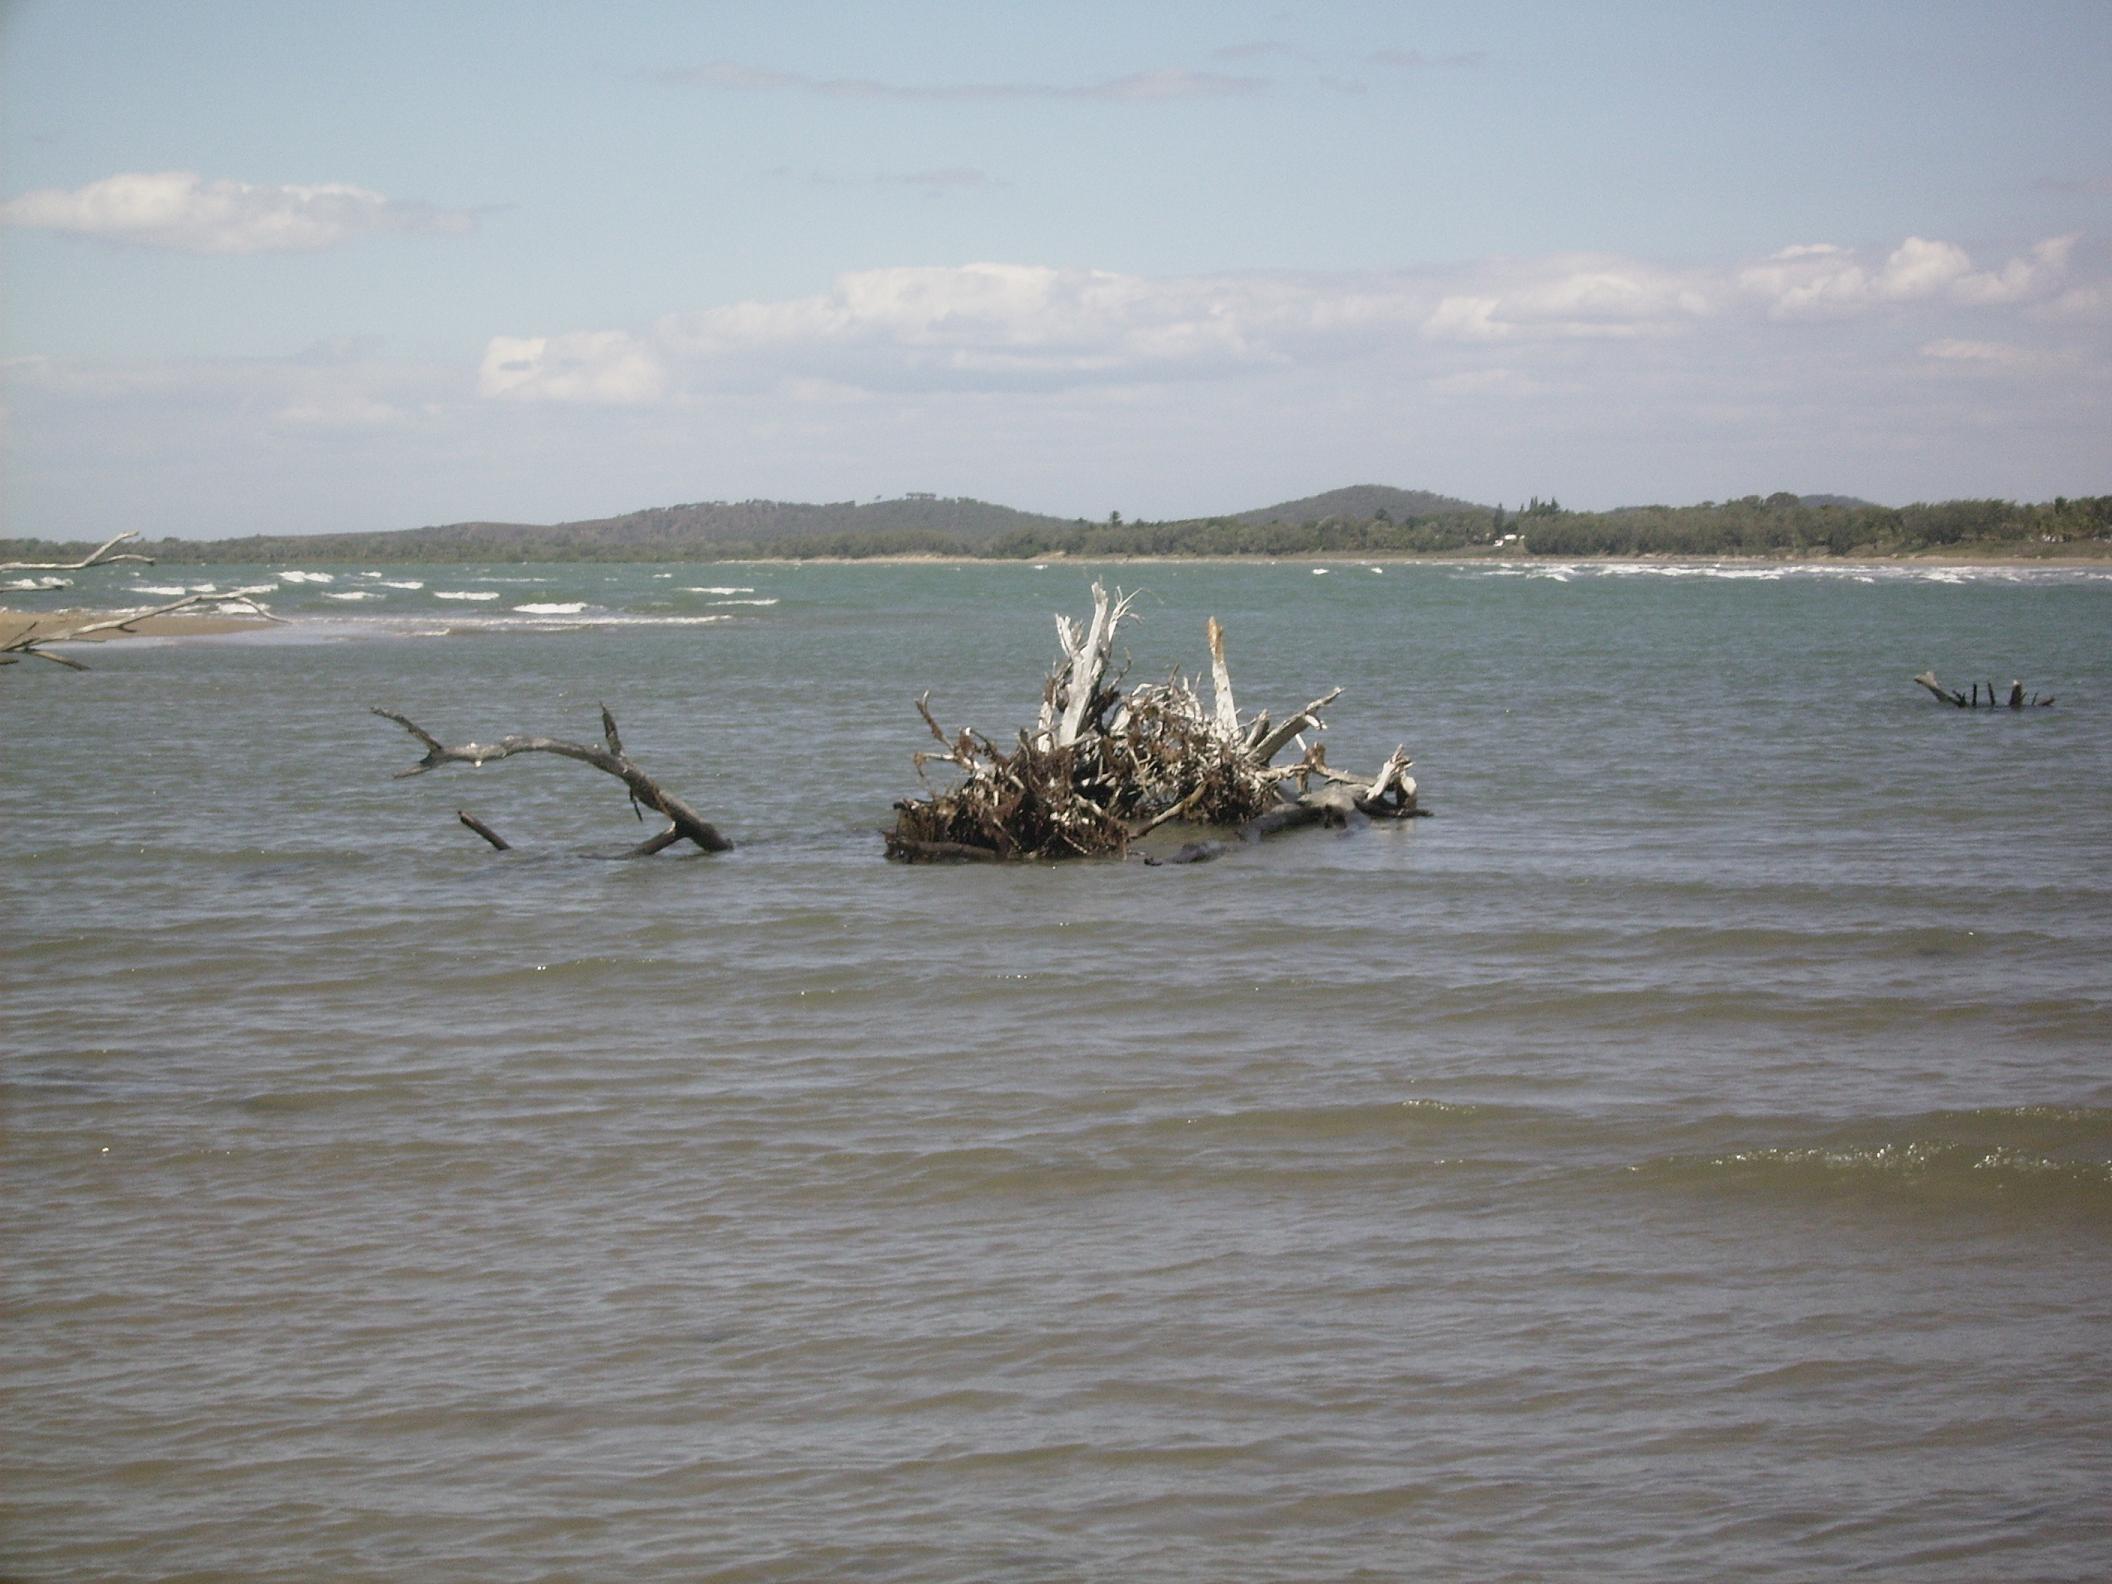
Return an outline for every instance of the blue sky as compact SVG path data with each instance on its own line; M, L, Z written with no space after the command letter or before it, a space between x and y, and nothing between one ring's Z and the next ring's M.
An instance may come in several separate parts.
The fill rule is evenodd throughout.
M2112 487L2112 5L1775 5L299 5L16 0L0 9L0 399L5 405L4 532L59 537L377 529L474 518L551 521L700 498L842 499L931 489L1071 515L1189 516L1373 480L1515 503L1531 492L1580 506L1828 489L1893 501L1984 493L2037 499Z

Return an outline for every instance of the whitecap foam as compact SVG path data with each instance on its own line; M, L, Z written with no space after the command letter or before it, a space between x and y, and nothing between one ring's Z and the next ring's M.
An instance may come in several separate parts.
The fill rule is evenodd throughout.
M1324 576L1329 575L1329 569L1325 568L1315 568L1311 569L1313 576Z
M386 580L382 581L384 587L403 590L420 590L424 588L424 583L419 580Z
M437 599L463 601L492 601L500 597L497 590L442 591L436 590L432 596Z
M52 590L72 587L72 580L54 577L14 579L0 585L0 588L25 591L34 590Z
M386 597L371 590L353 590L325 593L324 598L340 601L355 602L381 599Z
M542 615L517 614L510 612L488 615L466 613L443 628L431 629L431 617L397 630L411 636L432 633L452 636L504 632L574 632L612 628L692 627L721 623L731 619L725 615L659 616L605 613L565 619Z
M182 596L191 591L180 585L135 585L128 586L131 592L166 598L173 598Z
M511 608L518 613L536 615L577 615L585 609L585 602L554 602L552 603L528 603L517 605Z
M752 594L756 591L751 587L711 586L685 586L685 592L718 595L731 595Z
M329 584L335 581L335 575L330 573L298 570L281 570L276 575L284 582L297 584L302 583Z
M780 602L777 598L754 598L752 599L723 599L710 602L715 606L741 606L764 607L773 606Z

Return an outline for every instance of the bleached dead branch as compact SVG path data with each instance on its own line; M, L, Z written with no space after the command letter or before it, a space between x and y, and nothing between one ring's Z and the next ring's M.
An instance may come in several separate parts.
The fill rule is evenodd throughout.
M48 650L48 645L85 639L105 631L132 632L138 623L212 604L218 614L229 614L276 623L284 621L259 603L259 597L276 591L269 584L225 592L193 593L170 603L58 629L42 630L35 621L0 646L0 665L15 663L24 656L46 660L70 669L85 671L91 669L82 661Z
M1320 710L1340 695L1336 688L1273 726L1266 711L1241 721L1225 654L1223 630L1213 617L1208 626L1213 698L1206 708L1196 686L1180 675L1122 693L1107 677L1120 624L1130 613L1135 596L1111 598L1096 582L1093 617L1083 632L1066 617L1057 617L1060 657L1046 684L1037 724L1009 750L970 730L948 736L922 698L916 706L941 749L913 755L920 777L929 764L946 763L962 773L959 785L896 805L897 822L887 836L889 856L905 859L1058 857L1122 852L1133 840L1176 819L1201 825L1244 827L1256 834L1291 824L1350 817L1401 818L1420 813L1405 751L1397 748L1373 776L1351 775L1327 766L1323 744L1313 744L1295 764L1275 766L1274 757L1303 733L1321 729Z
M0 571L74 571L117 562L132 562L153 565L155 558L142 554L128 552L114 554L110 553L115 545L140 537L136 531L128 531L112 537L81 560L68 563L46 563L14 562L0 563Z

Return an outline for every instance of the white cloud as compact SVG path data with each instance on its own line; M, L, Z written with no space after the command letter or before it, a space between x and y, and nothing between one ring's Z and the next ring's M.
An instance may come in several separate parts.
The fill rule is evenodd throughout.
M1005 262L857 270L808 293L726 302L633 325L502 323L467 367L409 363L354 335L275 357L92 365L32 354L0 365L20 466L9 507L23 523L52 521L53 501L165 496L194 531L263 531L331 499L308 526L401 525L455 514L548 520L645 500L759 493L806 499L928 486L1064 510L1190 511L1265 499L1292 456L1303 478L1384 476L1490 498L1558 487L1564 499L1694 498L1827 479L1869 496L2080 491L2105 465L2112 382L2112 281L2105 246L2064 240L1980 252L1930 238L1862 252L1819 242L1707 267L1575 253L1363 274L1282 272L1165 276ZM1851 279L1850 305L1824 316L1780 314L1780 293L1750 283L1771 270L1791 289Z
M553 337L492 337L479 371L478 390L483 396L522 400L543 400L613 405L638 405L656 400L666 389L665 374L652 348L621 331L573 332Z
M1892 301L1909 301L1937 294L1971 273L1971 260L1963 248L1950 243L1910 237L1891 255L1873 283L1877 296Z
M1916 337L1892 355L1911 358L1913 346L1988 339L1974 324L2059 311L2082 318L2096 305L2088 283L2069 284L2075 239L2042 241L1997 270L1979 270L1961 246L1912 237L1874 263L1833 244L1798 244L1752 264L1678 269L1618 256L1577 254L1495 259L1448 269L1365 274L1267 273L1169 277L999 262L849 272L814 296L739 302L666 317L645 330L597 329L552 336L499 335L488 346L478 387L484 395L595 403L644 403L720 390L853 389L872 391L1103 388L1193 382L1289 368L1363 365L1388 358L1434 381L1473 371L1500 345L1510 366L1528 349L1542 362L1592 347L1762 333L1784 321L1866 318L1878 326L1897 320Z
M1943 363L1984 372L2003 371L2045 371L2064 361L2058 354L2002 341L1943 338L1923 344L1919 350L1923 357Z
M407 414L390 402L356 391L320 392L300 397L280 408L274 415L274 422L288 429L318 433L346 433L395 428L407 422Z
M2069 235L2041 240L2025 256L2012 259L1998 271L1973 273L1959 279L1956 293L1963 302L1995 305L2023 302L2045 297L2066 278L2079 236Z
M1994 270L1976 270L1967 250L1951 242L1910 236L1878 266L1864 262L1852 250L1828 244L1790 247L1737 273L1737 287L1765 304L1771 317L1787 320L1850 317L1895 305L1940 301L1966 305L1997 306L2037 300L2053 293L2067 274L2077 237L2048 238Z
M2028 310L2029 318L2082 323L2112 323L2112 282L2098 281L2075 286Z
M1490 296L1448 296L1443 299L1422 326L1423 334L1434 339L1462 341L1483 341L1500 339L1514 333L1515 326L1497 320L1496 314L1502 305L1501 298Z
M71 190L39 189L0 204L0 223L141 246L205 254L238 254L319 250L376 232L462 233L475 228L470 214L390 199L378 192L347 184L258 184L224 179L207 182L193 171L120 173Z
M1548 340L1624 339L1675 333L1712 314L1721 288L1703 276L1601 255L1555 255L1541 260L1500 260L1476 270L1472 291L1444 296L1421 326L1423 337L1436 341L1472 342L1524 337Z
M671 356L705 381L742 378L756 370L895 386L1050 385L1205 376L1282 362L1307 341L1349 336L1390 311L1390 294L1335 287L1319 291L1274 277L1145 278L1111 272L980 262L962 267L907 267L846 273L827 294L775 302L750 302L668 318L654 332Z

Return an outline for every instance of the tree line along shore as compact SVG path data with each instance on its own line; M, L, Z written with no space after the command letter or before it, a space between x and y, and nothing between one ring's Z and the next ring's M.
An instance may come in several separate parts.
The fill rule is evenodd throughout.
M1360 486L1259 511L1172 521L1056 519L960 498L917 496L871 504L703 503L558 525L468 523L386 532L146 540L130 546L164 563L252 563L304 559L416 562L847 560L926 556L1003 560L1157 557L1405 556L1880 558L1935 555L2012 559L2112 558L2112 496L2062 497L2036 504L1971 498L1893 508L1860 501L1782 493L1691 505L1573 511L1537 497L1515 511L1379 486ZM0 560L59 559L69 545L33 540L0 540Z

